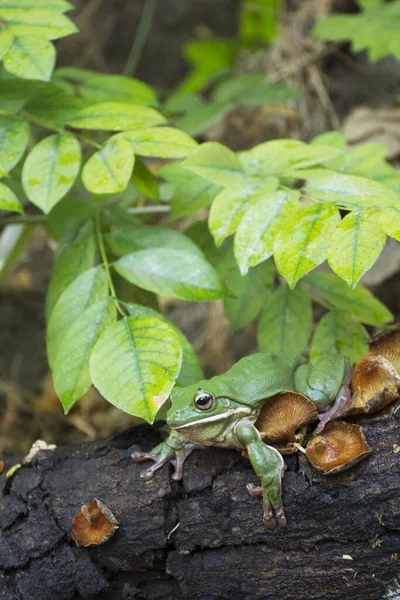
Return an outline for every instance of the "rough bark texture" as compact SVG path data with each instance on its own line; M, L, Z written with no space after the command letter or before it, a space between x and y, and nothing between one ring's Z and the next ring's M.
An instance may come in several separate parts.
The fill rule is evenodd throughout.
M107 441L39 453L31 465L22 467L10 481L1 474L0 527L0 600L68 600L192 599L215 600L219 599L372 600L400 597L399 565L400 557L400 455L398 451L400 409L363 422L368 443L376 450L369 458L348 472L328 478L312 469L303 455L288 457L284 486L284 499L288 520L288 529L270 533L263 528L261 499L249 497L245 483L258 481L249 463L238 452L212 449L196 452L186 462L183 483L170 481L168 466L158 471L151 482L145 483L138 477L144 465L133 465L130 456L132 448L148 449L159 439L157 430L145 428L129 430ZM88 549L76 548L71 539L71 520L82 504L95 497L101 499L111 508L121 526L112 539L102 546ZM10 467L18 458L8 456L5 468Z

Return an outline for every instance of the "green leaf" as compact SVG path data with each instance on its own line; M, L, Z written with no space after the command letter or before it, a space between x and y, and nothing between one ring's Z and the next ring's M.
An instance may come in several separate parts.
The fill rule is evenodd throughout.
M360 14L338 15L331 15L318 22L312 32L321 39L332 41L343 41L350 40L354 51L368 50L369 59L373 62L391 54L400 59L399 21L400 15L400 5L398 1L388 3L371 0L364 0L362 4L364 11Z
M52 238L58 241L62 237L65 230L73 225L74 223L86 221L95 216L95 205L89 201L79 198L71 197L68 195L61 200L50 212L48 215L47 224L47 229Z
M188 134L194 136L198 135L220 122L233 108L233 104L222 104L214 102L210 102L194 107L188 107L186 114L175 121L175 126Z
M28 123L20 117L15 117L0 115L0 169L8 173L18 163L24 152L29 141L30 131Z
M0 0L0 9L19 9L23 8L26 9L33 9L40 10L44 9L48 12L49 11L65 12L72 9L73 5L63 0Z
M23 166L22 179L24 190L30 201L43 210L47 214L55 204L65 196L75 181L80 169L81 153L80 145L72 134L63 133L49 136L44 139L35 146L28 156Z
M171 249L197 255L201 258L204 258L202 252L193 241L181 232L170 229L157 226L136 225L123 225L106 234L106 242L111 249L116 255L121 256L145 249L160 248Z
M82 173L82 181L87 190L95 194L109 194L122 192L126 187L131 177L134 165L134 156L132 147L127 140L110 138L99 151L92 155L84 167Z
M97 266L86 270L71 283L60 296L55 305L48 323L47 332L47 353L50 367L54 366L57 353L64 342L65 337L74 322L80 317L83 312L96 302L104 301L108 299L108 283L105 270L101 266Z
M272 263L268 261L252 269L246 276L242 276L237 266L230 272L225 281L227 286L234 297L228 297L224 299L224 306L225 314L229 321L233 330L239 329L253 320L261 311L266 304L270 295L275 271Z
M131 282L149 291L169 296L173 296L189 300L206 301L222 298L225 292L224 286L217 273L205 259L195 254L167 248L157 248L139 251L125 256L117 261L114 266L118 273Z
M320 320L313 336L310 353L310 357L312 364L320 358L330 353L338 353L347 357L353 363L357 362L361 357L368 353L368 349L367 340L368 336L364 328L354 320L353 316L345 311L334 310L329 312Z
M65 67L56 70L54 76L72 84L78 97L82 98L93 104L103 102L113 101L117 102L140 105L157 105L158 103L156 94L150 86L141 81L123 76L117 75L108 75L85 69L74 67Z
M41 39L51 40L60 38L76 32L77 29L70 19L57 11L32 7L21 6L19 3L18 6L8 8L4 7L0 7L0 16L3 26L2 33L11 34L16 37L27 35Z
M185 387L197 382L203 378L203 374L196 354L191 344L185 335L172 323L161 314L154 310L146 306L142 306L138 304L126 303L125 306L131 316L145 316L152 317L159 319L165 323L174 331L178 338L183 352L182 365L176 383L178 386Z
M90 359L90 372L94 385L108 401L129 414L135 415L153 423L158 411L167 400L181 368L182 352L178 337L172 328L157 318L142 316L124 318L108 328L98 340Z
M23 209L21 204L19 200L16 196L7 186L0 182L0 210L13 211L20 213L23 213Z
M242 275L246 275L250 267L253 267L272 256L274 242L279 232L283 230L292 214L299 209L299 191L277 191L261 197L251 206L247 209L238 226L234 243L235 255Z
M235 232L239 225L241 220L247 211L262 197L268 195L276 189L279 183L278 179L274 177L268 177L262 180L249 180L243 183L239 186L228 187L217 195L213 202L209 216L209 227L217 245L221 244L225 238Z
M236 54L239 48L239 43L235 40L228 40L215 38L199 40L190 41L183 46L183 52L185 59L194 67L178 87L178 92L195 92L203 89L218 77L226 72L234 62Z
M265 73L248 73L240 76L235 76L219 84L213 94L213 101L222 105L228 102L232 102L243 105L254 106L265 104L273 104L283 102L297 98L301 95L299 91L282 84L270 84Z
M287 285L282 285L272 294L261 316L258 329L257 337L259 350L271 352L281 355L297 355L303 352L311 332L312 324L311 297L299 287L291 291Z
M292 290L300 278L326 260L328 249L333 232L340 222L340 213L334 205L318 203L303 206L295 211L285 223L274 243L274 256L277 269L286 279Z
M49 89L41 93L35 94L33 98L28 101L25 107L25 112L30 120L45 127L52 126L56 128L63 128L69 120L77 115L86 105L85 101L72 95L68 90L62 89L52 85Z
M372 267L382 251L386 242L386 235L381 228L375 212L367 211L354 211L345 217L332 235L328 251L328 262L334 272L345 280L353 289L363 274Z
M319 199L324 201L337 203L337 205L349 208L381 208L389 205L393 203L399 202L399 194L387 187L373 180L358 176L335 173L329 171L317 170L315 178L310 174L309 180L306 186L306 190Z
M200 146L183 162L183 166L192 172L214 183L225 187L239 185L244 182L245 176L243 169L238 159L234 153L223 145L216 142L206 142Z
M311 142L312 145L316 145L329 146L334 147L338 149L345 149L347 144L346 138L343 132L339 131L330 131L319 135L314 138Z
M0 234L0 276L3 276L15 263L25 249L33 234L36 229L35 225L15 224L5 225Z
M1 59L6 70L16 76L25 79L36 79L45 81L49 81L55 64L56 52L53 44L46 39L38 37L34 35L11 35L7 29L0 32L0 46L3 50L1 53Z
M139 158L135 157L135 161L134 168L132 176L132 182L145 196L154 201L159 200L159 192L157 180L153 174L150 170Z
M382 229L386 234L392 237L397 240L400 240L400 202L397 206L393 206L385 208L381 214L379 222Z
M209 207L216 196L223 188L199 177L195 177L177 185L173 192L171 200L171 216L176 219L191 215L204 208Z
M280 174L290 176L290 169L299 169L322 163L327 160L339 154L340 150L329 146L309 145L299 141L290 139L283 139L266 142L255 147L250 150L240 153L239 158L244 167L245 171L250 175L259 177L272 174Z
M180 158L185 157L193 151L197 146L197 142L183 132L170 127L150 127L148 128L138 129L124 132L118 135L132 144L134 153L144 156L167 158Z
M113 301L108 300L94 303L82 313L70 327L55 357L53 367L53 378L55 390L63 405L65 413L68 413L77 400L87 392L92 383L89 368L89 358L96 343L102 333L114 323L116 318L115 307Z
M312 272L303 279L303 282L311 286L316 294L321 296L334 306L343 311L351 313L359 321L366 324L376 326L382 325L393 320L393 316L389 310L366 289L363 285L359 284L355 289L351 289L345 282L333 273L321 272Z
M73 118L68 121L68 125L80 129L115 131L147 127L157 125L165 122L166 120L162 115L153 109L137 105L113 102L105 102L84 108Z
M82 273L93 266L96 253L96 246L93 229L93 225L91 221L74 223L65 231L64 235L60 241L58 251L55 260L46 299L46 312L47 318L49 318L56 302L64 290Z
M245 0L242 5L240 12L240 23L239 25L240 37L248 47L252 47L255 42L262 42L265 44L270 44L276 38L279 21L279 14L280 4L279 0Z

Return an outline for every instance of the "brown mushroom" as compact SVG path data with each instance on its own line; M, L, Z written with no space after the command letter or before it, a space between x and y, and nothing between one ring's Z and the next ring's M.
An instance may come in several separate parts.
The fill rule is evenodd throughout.
M108 541L119 527L118 523L111 511L104 503L99 500L95 499L83 505L81 511L73 517L72 524L72 536L77 546L84 547L95 545L100 545Z
M0 460L0 475L4 470L4 466L5 466L3 461Z
M361 358L355 366L353 371L351 383L352 398L346 414L373 413L378 411L398 398L400 389L400 377L394 367L387 359L380 355L370 353Z
M314 467L326 474L331 474L338 473L347 469L354 465L367 456L372 451L369 447L366 441L360 426L342 421L328 423L323 432L311 439L306 448L306 455Z
M395 368L400 375L400 326L397 326L395 329L387 330L376 336L368 341L369 348L371 353L378 354L387 359Z
M268 400L263 405L255 425L260 432L262 440L267 443L278 444L287 444L279 449L284 453L292 453L298 451L294 443L302 443L305 435L306 427L308 424L318 419L318 412L316 407L313 402L301 394L293 392L288 392L279 394Z

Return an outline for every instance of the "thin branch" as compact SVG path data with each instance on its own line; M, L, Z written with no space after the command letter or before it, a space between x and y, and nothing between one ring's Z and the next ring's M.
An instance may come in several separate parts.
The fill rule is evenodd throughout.
M144 45L151 27L156 5L156 0L145 0L141 18L133 43L130 53L123 71L124 76L132 77L136 69L142 53Z
M30 224L34 225L39 224L46 224L48 219L45 215L15 215L6 217L0 219L0 226L11 224Z
M301 70L313 64L322 58L332 53L337 50L337 46L332 44L328 44L303 56L298 59L289 63L288 65L266 76L269 83L276 83L296 74Z
M171 207L168 205L153 205L155 206L149 205L151 206L146 206L131 208L127 210L131 214L139 214L160 213L167 213L171 211Z
M124 318L126 315L120 305L120 303L117 297L115 287L112 278L109 261L108 260L104 243L101 225L100 215L100 211L97 211L95 218L95 226L98 244L99 249L102 261L105 268L107 277L110 294L115 304L117 310Z

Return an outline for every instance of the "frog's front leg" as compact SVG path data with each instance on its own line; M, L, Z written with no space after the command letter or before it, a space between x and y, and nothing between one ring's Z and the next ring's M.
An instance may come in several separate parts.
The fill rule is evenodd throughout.
M144 453L136 451L132 453L132 458L135 463L151 460L154 461L154 465L141 473L140 477L146 481L151 479L156 471L169 461L175 466L175 471L171 479L178 480L182 479L183 474L182 471L184 462L192 451L202 447L192 443L187 443L185 439L176 431L172 431L166 441L161 443L148 453Z
M251 463L256 473L261 478L261 487L256 487L250 483L247 488L251 495L262 495L264 506L264 522L268 529L274 529L277 524L281 527L286 527L286 519L282 503L282 490L281 485L283 473L285 467L283 459L280 453L275 449L261 441L259 433L252 423L248 419L244 419L238 423L235 429L235 433L240 444L244 446Z

